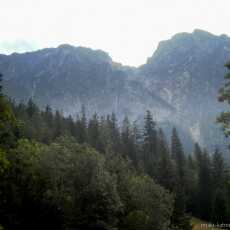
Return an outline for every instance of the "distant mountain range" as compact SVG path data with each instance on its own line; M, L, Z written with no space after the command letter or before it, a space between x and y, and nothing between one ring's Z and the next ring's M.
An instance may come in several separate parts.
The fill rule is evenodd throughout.
M86 107L88 115L96 112L101 115L115 112L120 120L127 114L132 120L142 120L144 114L147 109L151 110L156 121L167 130L173 126L178 127L187 146L191 146L191 141L198 141L201 145L212 149L218 146L226 146L226 142L219 128L215 123L215 119L218 113L226 108L217 101L218 91L223 83L225 72L224 64L230 60L230 39L227 35L216 36L201 30L196 30L192 33L178 33L169 40L161 42L151 58L147 59L147 63L138 68L123 66L112 61L108 54L103 51L80 47L75 47L65 44L55 48L49 48L22 54L0 55L0 71L4 74L5 93L17 101L26 101L32 97L42 108L48 104L55 109L62 110L65 115L71 114L76 117L83 103Z

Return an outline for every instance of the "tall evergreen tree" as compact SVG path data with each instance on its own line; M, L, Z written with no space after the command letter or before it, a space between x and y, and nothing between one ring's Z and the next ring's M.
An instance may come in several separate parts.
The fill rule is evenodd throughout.
M187 174L188 172L187 179L187 186L186 191L187 195L186 210L190 213L195 213L196 209L196 205L197 199L196 195L197 191L197 165L196 161L192 155L190 155L188 156L187 165Z
M226 185L227 183L226 179L224 161L221 153L220 153L218 149L217 148L214 154L213 153L212 162L212 192L212 202L211 215L211 219L213 223L223 223L228 220L227 219L227 206L228 202Z
M219 101L222 102L228 102L226 103L230 104L230 72L228 72L225 76L225 80L226 82L223 87L219 90ZM217 120L221 125L222 123L222 127L226 136L229 136L230 134L230 112L222 112L217 119ZM226 65L225 63L225 67L230 71L230 63L229 61Z
M206 150L204 150L198 163L198 183L197 202L197 207L198 215L202 218L208 220L210 219L211 202L210 202L212 198L212 190L211 171L211 162L210 157Z
M11 147L15 144L17 133L17 129L15 117L13 113L12 109L9 103L9 102L3 94L2 91L2 76L0 73L0 148L4 148Z
M112 113L111 116L107 116L107 125L109 136L109 144L114 152L119 153L121 149L120 134L119 127L118 129L117 119L115 113Z
M61 115L59 111L57 111L55 112L54 121L55 127L54 136L55 138L59 137L64 134L63 124L63 120Z
M0 72L0 97L3 96L2 87L2 80L3 76Z
M86 143L87 141L87 121L85 107L83 104L81 110L81 115L79 119L77 121L77 139L79 143Z
M128 117L125 117L122 124L121 131L121 140L122 150L121 150L123 154L129 157L132 161L135 167L136 165L137 167L137 151L135 143L135 136L133 128L130 122Z
M157 163L158 159L157 150L157 135L156 124L153 120L153 118L151 112L148 110L146 113L145 120L143 138L143 142L144 140L143 147L143 162L147 171L148 174L153 177L156 177L157 169Z
M172 132L171 141L171 151L172 157L174 160L176 164L177 170L177 174L180 186L182 186L182 188L185 188L186 182L186 159L184 153L183 147L178 135L177 132L176 128L173 128Z
M35 103L33 102L32 98L30 98L27 105L27 113L30 119L38 113L39 109Z
M53 125L53 114L52 109L48 104L45 109L44 116L46 122L49 126L50 127L54 126Z
M194 148L194 155L196 160L198 164L201 162L202 158L202 151L198 143L195 143Z
M174 191L175 195L175 201L173 214L172 218L172 222L173 226L176 226L180 228L178 229L191 229L189 216L186 213L186 199L187 201L186 194L186 183L187 185L186 159L184 153L183 147L178 135L177 132L176 128L173 128L172 132L171 141L171 152L173 160L175 161L177 178L177 184Z
M171 159L170 154L169 148L164 134L162 129L159 129L158 136L158 149L159 159L157 176L157 180L159 184L160 184L167 189L172 192L174 190L176 183L176 175L175 168Z
M134 163L135 167L141 169L143 172L143 161L141 153L142 137L141 131L137 123L137 121L134 121L132 125L132 134L134 145L134 152L135 150L134 156L135 154L134 159L135 157ZM142 170L141 168L142 166Z
M103 145L101 139L100 126L97 114L95 113L91 119L89 120L88 129L87 134L88 132L88 141L90 145L96 149L101 152L103 151Z

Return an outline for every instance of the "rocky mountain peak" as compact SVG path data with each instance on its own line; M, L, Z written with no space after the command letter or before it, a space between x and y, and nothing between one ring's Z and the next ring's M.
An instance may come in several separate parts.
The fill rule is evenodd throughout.
M78 58L84 59L85 61L96 62L103 62L112 63L112 59L107 52L105 52L101 50L92 50L94 49L79 46L77 47L67 44L62 44L57 47L57 52L60 52L65 55L71 55Z
M228 55L230 48L230 38L225 35L218 36L202 30L197 29L190 33L181 33L174 35L171 39L160 42L156 50L151 57L147 59L147 64L141 67L147 72L153 72L157 69L165 69L169 68L174 70L178 68L182 70L187 69L195 68L194 66L200 65L204 64L205 66L208 59L210 63L215 66L222 62L222 66L228 59ZM219 60L216 59L216 56L219 56Z
M188 134L192 136L193 140L200 139L204 143L218 142L215 127L211 131L210 127L215 124L215 117L222 109L217 101L218 90L222 84L225 72L224 64L230 60L230 38L225 35L217 36L202 30L195 30L191 33L180 33L165 41L161 42L152 57L148 59L147 63L139 68L125 67L118 63L114 63L109 55L105 51L63 44L55 48L50 48L24 54L10 55L0 55L0 71L5 77L5 89L7 94L19 101L27 101L31 96L39 106L51 105L55 109L63 110L66 115L71 114L75 116L83 103L90 114L95 112L104 115L115 111L120 120L126 115L133 119L140 119L146 109L152 110L157 121L173 124ZM207 142L203 137L211 139Z

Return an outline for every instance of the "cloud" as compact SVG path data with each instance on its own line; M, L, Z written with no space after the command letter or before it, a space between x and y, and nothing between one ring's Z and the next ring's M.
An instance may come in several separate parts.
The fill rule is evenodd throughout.
M15 52L20 53L31 51L33 51L39 49L39 45L38 44L34 42L30 42L23 40L17 40L13 41L4 41L0 42L0 53L3 54L10 54Z
M230 34L230 26L228 28L230 0L191 0L193 1L177 0L100 0L23 0L17 1L13 0L1 1L0 15L0 52L28 51L35 49L33 43L22 42L17 40L27 41L35 41L39 44L39 48L51 47L55 47L61 44L66 43L77 46L84 46L104 50L110 54L114 61L121 62L125 64L138 66L145 63L147 57L151 56L160 41L168 39L175 34L179 32L191 32L197 28L208 31L215 34ZM2 44L1 41L7 41L7 43ZM15 38L16 42L8 42L14 40ZM13 47L17 48L15 51Z

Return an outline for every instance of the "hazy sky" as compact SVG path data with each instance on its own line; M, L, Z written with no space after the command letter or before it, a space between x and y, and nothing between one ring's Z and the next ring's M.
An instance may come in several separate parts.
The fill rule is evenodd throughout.
M145 63L147 57L151 56L159 41L167 39L176 33L181 32L191 32L196 28L206 30L215 34L226 34L230 35L230 28L229 24L230 18L230 0L0 0L0 53L9 53L15 51L21 52L46 47L55 47L63 43L68 43L77 46L84 46L107 51L114 60L121 63L136 66Z

